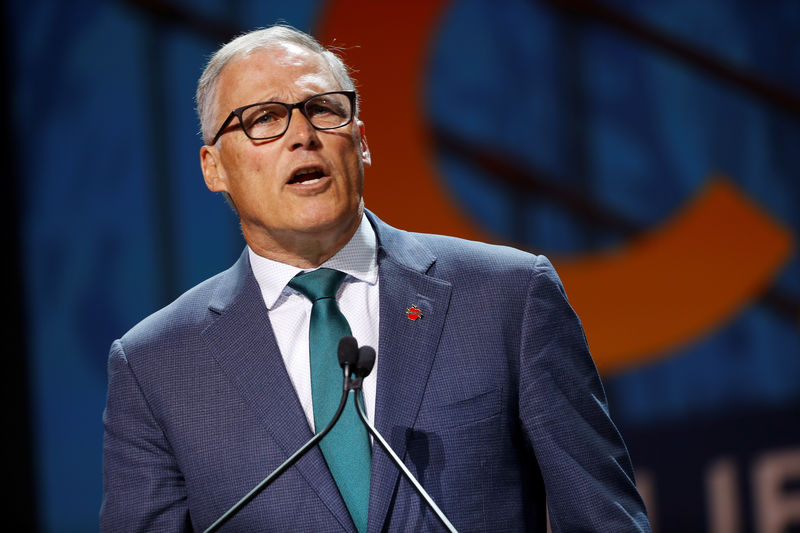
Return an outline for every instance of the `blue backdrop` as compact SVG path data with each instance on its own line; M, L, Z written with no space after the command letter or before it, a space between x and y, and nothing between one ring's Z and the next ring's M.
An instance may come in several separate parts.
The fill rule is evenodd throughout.
M547 254L574 255L618 245L657 226L697 195L713 173L720 172L796 242L800 226L800 3L782 0L759 4L742 0L627 2L620 0L589 2L458 0L449 3L438 21L421 81L423 106L436 141L435 166L455 205L493 237ZM233 213L204 187L199 169L200 140L193 102L196 81L207 58L231 33L283 21L310 32L318 31L330 6L319 0L273 2L208 0L156 2L84 0L12 0L5 5L5 29L12 44L7 76L19 211L21 282L24 298L36 514L40 531L94 531L101 497L101 451L106 355L111 341L178 294L234 262L243 245ZM798 531L800 525L800 260L794 248L760 294L708 332L655 359L604 375L612 411L628 442L655 525L661 531ZM544 180L535 193L462 146L475 146ZM578 191L576 198L552 191Z

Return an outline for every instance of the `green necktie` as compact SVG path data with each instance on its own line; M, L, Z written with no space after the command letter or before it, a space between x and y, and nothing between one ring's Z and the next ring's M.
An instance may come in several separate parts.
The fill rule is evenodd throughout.
M309 350L315 430L320 431L332 420L341 398L343 381L343 374L338 362L338 343L342 337L351 335L350 327L335 301L336 293L346 273L322 267L317 270L295 276L288 285L303 294L313 302L309 328ZM348 401L340 419L331 431L320 443L320 447L335 481L357 528L361 532L366 531L368 510L371 451L367 433L357 414L352 401Z

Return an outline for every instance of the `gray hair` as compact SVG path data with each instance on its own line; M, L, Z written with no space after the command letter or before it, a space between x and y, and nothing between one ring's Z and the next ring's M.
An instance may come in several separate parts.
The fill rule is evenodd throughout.
M259 50L267 49L283 43L296 44L322 56L342 90L355 90L354 82L349 73L348 68L337 54L321 45L318 41L309 35L288 25L276 25L268 28L255 30L241 35L227 43L211 56L198 82L196 94L196 102L203 140L208 144L214 137L215 94L219 77L225 66L232 60ZM354 114L358 115L358 100Z

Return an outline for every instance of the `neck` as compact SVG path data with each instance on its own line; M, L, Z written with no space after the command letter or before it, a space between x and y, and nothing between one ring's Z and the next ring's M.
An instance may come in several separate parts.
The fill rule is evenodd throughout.
M336 231L300 233L294 232L270 232L267 239L261 232L254 232L242 225L242 232L249 247L258 255L276 261L305 269L316 268L332 257L348 243L358 228L362 218L360 213L349 225Z

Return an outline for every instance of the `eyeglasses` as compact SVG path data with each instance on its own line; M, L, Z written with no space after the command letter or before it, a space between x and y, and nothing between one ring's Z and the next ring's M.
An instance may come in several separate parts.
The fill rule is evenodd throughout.
M298 109L314 128L318 130L328 130L343 127L352 121L355 108L355 91L333 91L314 95L300 102L289 104L281 102L266 102L251 104L234 109L225 120L210 144L214 145L236 116L239 120L243 131L251 140L266 140L280 137L287 131L294 108Z

